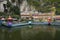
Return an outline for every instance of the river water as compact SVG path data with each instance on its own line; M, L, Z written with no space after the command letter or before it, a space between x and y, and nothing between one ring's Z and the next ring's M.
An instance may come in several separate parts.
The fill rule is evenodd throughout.
M0 40L60 40L59 36L60 38L60 27L58 26L51 26L39 25L25 25L27 26L22 26L10 28L2 27L0 29Z

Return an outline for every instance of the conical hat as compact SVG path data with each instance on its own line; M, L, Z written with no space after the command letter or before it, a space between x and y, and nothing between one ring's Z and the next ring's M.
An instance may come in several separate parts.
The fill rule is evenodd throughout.
M3 20L5 20L5 18L0 19Z
M8 19L12 19L11 15L10 17L9 15Z

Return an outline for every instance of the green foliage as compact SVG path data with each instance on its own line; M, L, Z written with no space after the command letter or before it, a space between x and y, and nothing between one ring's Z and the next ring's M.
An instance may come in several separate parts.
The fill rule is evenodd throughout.
M10 7L11 5L11 4L8 0L7 2L7 7Z
M20 19L18 18L21 16L18 15L12 14L14 15L10 15L14 18Z
M10 12L15 13L13 14L19 15L20 13L20 9L16 6L11 6L10 8Z
M0 16L5 15L4 12L0 12Z
M52 7L52 5L54 3L54 5L56 7L56 10L57 10L56 14L58 14L59 15L60 14L60 4L59 3L60 0L42 0L42 2L40 2L40 0L27 0L28 3L28 5L33 6L35 9L38 10L39 12L50 12L51 10L50 9ZM7 0L7 7L10 8L10 13L13 13L13 14L20 15L20 10L19 7L16 6L14 6L9 2L9 0ZM18 0L18 4L20 6L20 5L22 3L23 0ZM15 2L15 0L12 0L12 2ZM43 4L43 5L42 4ZM42 5L42 6L41 5Z
M18 3L22 3L23 0L18 0Z
M49 7L49 6L46 5L45 7L43 3L44 3L46 2L41 2L38 0L37 1L33 0L27 0L28 2L28 4L33 5L31 6L35 7L36 10L43 12L48 12L49 10L48 11ZM40 5L43 4L43 6Z
M59 10L57 9L58 7L57 7L60 3L59 4L60 0L42 0L42 2L39 0L27 0L28 4L33 6L33 8L34 6L36 10L43 12L50 12L51 10L50 9L52 6L53 3L56 8L59 15L60 11L59 13L60 9L59 7ZM41 7L41 5L42 5L42 6Z
M8 0L7 1L7 9L10 11L7 11L11 14L8 15L18 15L19 17L20 13L20 8L18 7L20 7L20 3L18 3L19 6L15 5L17 6L12 5L10 1ZM15 2L15 0L10 0L13 2ZM20 2L22 0L17 1Z
M20 15L20 10L16 5L15 8L14 13L18 15Z
M10 0L14 3L16 1L14 0Z
M28 4L32 5L33 6L38 6L39 7L40 6L40 2L38 1L30 0L32 1L28 0L27 0Z

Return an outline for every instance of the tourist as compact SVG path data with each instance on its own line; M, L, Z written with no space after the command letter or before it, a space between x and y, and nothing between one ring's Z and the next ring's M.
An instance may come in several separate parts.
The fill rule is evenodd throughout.
M13 19L10 15L8 18L8 21L12 22L13 20Z
M3 24L4 22L5 24L5 18L3 17L1 19Z
M7 24L9 28L11 27L12 23L13 20L11 16L9 16L7 22L8 20Z
M12 22L7 22L8 28L11 28L12 24Z
M49 23L51 23L51 19L52 18L48 17L48 25L52 25Z
M0 27L2 23L1 17L0 18Z

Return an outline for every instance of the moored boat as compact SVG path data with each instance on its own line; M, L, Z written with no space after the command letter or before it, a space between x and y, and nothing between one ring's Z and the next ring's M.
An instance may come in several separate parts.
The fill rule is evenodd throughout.
M4 26L9 27L19 27L17 26L21 27L19 26L31 25L48 25L48 22L30 22L26 23L28 22L24 23L21 22L17 23L9 25L7 23L3 23ZM51 22L50 25L53 26L60 26L60 22Z
M17 23L9 25L6 23L4 24L3 25L3 26L8 27L15 27L20 26L29 25L29 23Z
M49 23L47 22L34 22L30 24L37 25L49 25ZM60 22L50 22L50 25L55 26L60 26Z

